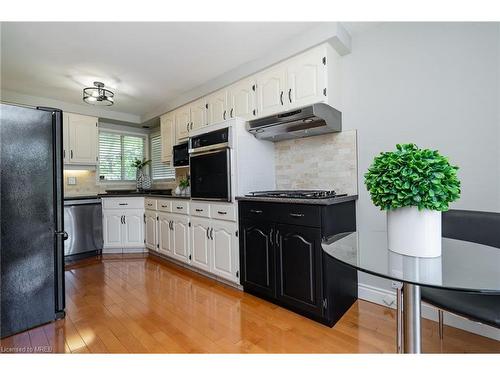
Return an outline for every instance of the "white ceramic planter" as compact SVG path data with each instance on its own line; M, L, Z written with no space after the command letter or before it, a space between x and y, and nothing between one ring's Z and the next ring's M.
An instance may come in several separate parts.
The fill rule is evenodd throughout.
M404 207L397 209L387 211L387 223L388 247L391 251L405 255L417 257L437 257L441 256L441 246L442 242L441 233L441 211L435 211L426 209L419 211L417 207Z

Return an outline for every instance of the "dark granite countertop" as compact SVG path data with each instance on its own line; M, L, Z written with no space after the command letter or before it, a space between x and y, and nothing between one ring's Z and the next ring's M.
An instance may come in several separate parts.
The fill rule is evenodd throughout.
M305 199L295 198L264 197L240 196L236 196L236 200L241 201L267 202L282 203L308 204L317 205L331 205L345 202L350 201L357 200L358 195L349 195L345 196L337 197L333 198L315 199L311 199L303 198Z
M87 195L69 196L64 196L64 199L65 201L70 200L77 200L92 199L96 199L100 197L96 194L97 195Z
M190 196L182 196L172 195L162 194L146 193L132 192L134 193L112 194L105 193L101 194L98 194L98 197L103 198L111 198L132 197L146 197L157 198L178 199L190 199Z

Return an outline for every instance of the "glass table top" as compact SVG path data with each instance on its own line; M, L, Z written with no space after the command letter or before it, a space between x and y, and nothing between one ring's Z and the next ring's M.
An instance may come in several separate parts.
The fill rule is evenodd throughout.
M435 258L421 258L402 255L389 250L387 246L387 231L358 231L335 235L326 240L322 244L323 251L337 260L361 271L385 278L425 286L429 286L457 290L500 294L500 249L476 243L446 238L442 238L442 256Z

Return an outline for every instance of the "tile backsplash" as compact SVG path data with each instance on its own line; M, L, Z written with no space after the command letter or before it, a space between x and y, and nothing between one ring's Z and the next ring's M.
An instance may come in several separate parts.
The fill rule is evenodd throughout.
M276 182L276 189L322 189L329 190L333 189L339 193L357 194L357 135L355 130L347 131L291 140L282 141L275 144Z
M136 185L133 183L110 183L108 184L98 183L96 179L96 170L77 170L69 169L64 171L64 193L66 197L77 196L95 195L101 193L105 193L105 189L134 189ZM188 168L178 168L176 171L176 180L172 181L153 183L152 188L159 189L168 189L170 188L174 190L179 183L181 179L185 177L188 172ZM76 177L76 184L72 185L68 185L68 177Z

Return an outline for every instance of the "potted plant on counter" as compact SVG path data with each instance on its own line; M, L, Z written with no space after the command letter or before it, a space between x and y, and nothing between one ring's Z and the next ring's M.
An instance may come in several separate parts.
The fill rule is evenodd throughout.
M365 183L374 204L387 212L388 249L401 254L419 257L437 257L441 255L441 212L448 210L450 202L457 200L460 195L460 182L457 177L458 167L450 164L447 158L438 153L438 151L418 148L415 144L398 144L395 152L384 152L377 156L365 176Z
M146 160L145 158L141 160L139 159L135 159L131 166L136 168L136 187L138 191L151 188L151 181L150 177L146 174L144 172L144 168L152 161L150 160Z

